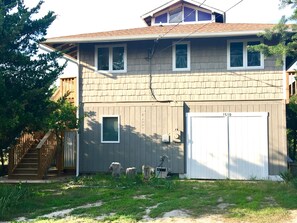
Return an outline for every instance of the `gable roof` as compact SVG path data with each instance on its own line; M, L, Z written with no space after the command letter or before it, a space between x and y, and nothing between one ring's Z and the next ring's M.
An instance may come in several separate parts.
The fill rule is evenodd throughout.
M275 24L264 24L242 23L208 23L206 24L185 24L181 25L151 26L139 28L128 29L102 32L90 33L66 36L51 38L47 39L43 44L49 47L63 52L75 58L76 58L76 47L77 43L96 43L117 42L130 41L153 40L161 38L166 39L198 38L225 37L236 36L255 35L267 29L271 29Z
M222 15L222 17L224 13L223 11L209 6L201 3L194 0L172 0L155 9L150 11L147 13L141 16L141 17L149 27L151 24L151 19L153 16L155 14L172 6L180 2L183 3L187 3L191 5L203 8L209 10L209 11L218 13Z

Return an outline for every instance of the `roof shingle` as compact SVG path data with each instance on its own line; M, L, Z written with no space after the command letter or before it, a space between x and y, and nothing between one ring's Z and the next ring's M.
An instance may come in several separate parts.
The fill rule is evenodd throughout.
M153 39L162 36L166 34L163 38L172 38L185 37L189 35L193 37L213 36L217 35L221 36L240 35L241 33L246 35L249 34L256 34L259 32L272 28L276 24L264 24L242 23L205 23L203 24L182 24L175 26L176 25L153 26L138 28L127 29L92 33L81 34L66 36L56 37L47 39L46 43L61 43L66 42L70 43L89 42L101 41L126 40L134 40Z

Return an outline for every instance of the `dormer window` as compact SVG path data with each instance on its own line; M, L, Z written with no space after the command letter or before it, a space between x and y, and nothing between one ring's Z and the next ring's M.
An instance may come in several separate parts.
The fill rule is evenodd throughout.
M201 11L198 11L198 21L210 21L212 19L212 15L209 13Z
M225 23L226 19L224 11L222 11L204 4L197 2L193 0L173 0L153 10L142 16L145 22L148 26L159 25L183 24L196 23L207 23L212 22Z
M155 19L155 23L158 24L163 23L167 23L167 13L163 13L165 14L162 14L156 17Z
M205 9L199 8L198 7L194 8L186 6L181 6L173 9L169 9L159 12L154 18L154 24L158 25L159 24L183 23L195 22L199 22L212 21L213 17L212 12Z
M184 7L184 22L195 22L196 20L196 10L188 7Z
M169 23L178 23L182 21L182 7L180 7L176 9L169 12Z

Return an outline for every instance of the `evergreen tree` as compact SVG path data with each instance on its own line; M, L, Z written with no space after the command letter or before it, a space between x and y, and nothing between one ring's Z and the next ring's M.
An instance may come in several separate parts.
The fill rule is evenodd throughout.
M51 86L58 76L62 71L64 67L59 65L56 59L61 56L57 52L47 53L38 53L38 44L45 40L46 31L56 17L51 11L41 18L36 18L38 14L43 1L40 1L35 7L31 8L26 7L23 0L0 0L0 153L2 161L5 149L19 136L22 131L32 131L41 129L45 125L45 121L50 112L50 98L52 94Z
M276 56L278 65L283 64L283 57L287 57L289 62L297 58L297 0L280 0L280 8L289 7L293 8L293 14L287 18L283 16L280 21L275 27L270 30L267 30L263 33L258 35L271 42L268 44L261 44L258 46L250 47L251 50L259 50L264 53L264 55L268 57L271 56ZM291 23L287 26L288 21Z

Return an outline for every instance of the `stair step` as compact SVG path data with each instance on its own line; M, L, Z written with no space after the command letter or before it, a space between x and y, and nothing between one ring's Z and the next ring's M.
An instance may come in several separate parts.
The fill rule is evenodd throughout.
M26 163L38 163L38 158L32 158L24 157L21 161L21 162Z
M26 153L24 157L28 157L32 156L37 157L38 155L38 153L27 153L27 155Z
M31 180L35 180L40 179L37 174L25 174L19 173L21 174L13 174L8 176L9 179L15 179L20 180L18 179Z
M19 173L26 174L37 174L38 171L37 168L23 168L17 167L14 172L16 174L21 174Z
M19 162L18 168L37 168L38 167L38 163L36 162L21 162L20 164Z

